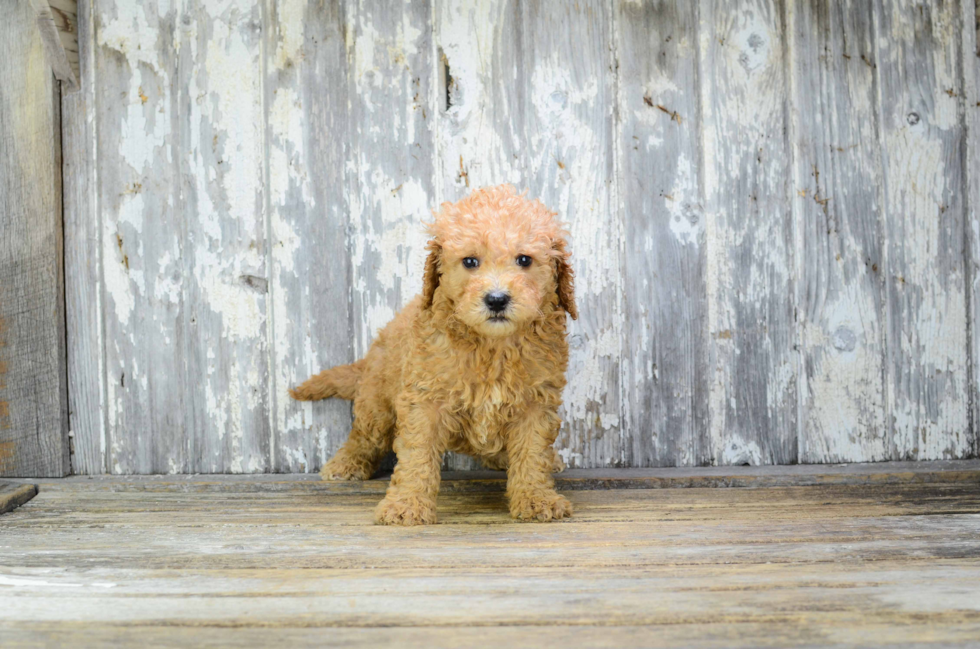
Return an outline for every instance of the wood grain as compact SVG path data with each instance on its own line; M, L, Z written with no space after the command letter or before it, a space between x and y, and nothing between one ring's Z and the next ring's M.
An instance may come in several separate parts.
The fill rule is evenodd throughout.
M170 472L261 472L271 470L270 372L268 295L269 251L267 209L265 102L262 74L265 24L262 1L254 0L230 5L205 1L176 14L179 59L177 63L175 115L180 134L173 150L180 192L178 217L181 229L179 258L183 266L181 298L185 336L181 352L187 381L177 387L183 403L180 410L182 434L176 434L185 457L166 468Z
M126 490L137 483L187 483L181 478L46 481L34 501L4 516L4 543L0 548L0 605L6 614L0 621L6 644L27 646L83 636L88 642L124 640L139 630L144 641L261 645L287 637L299 644L349 642L355 646L387 639L409 646L454 646L490 640L552 646L555 639L601 646L646 645L655 636L658 646L724 646L903 645L934 641L967 646L980 628L980 546L977 541L980 488L974 466L971 481L960 483L849 485L748 489L587 490L566 492L576 505L576 517L551 525L513 523L506 512L502 492L458 492L440 497L441 525L411 530L373 526L370 511L380 494L309 493L299 486L318 483L309 476L295 476L293 491L254 491L263 480L235 477L193 479L249 489L145 492ZM44 552L35 549L38 536L45 538Z
M702 139L704 170L708 344L709 446L704 455L719 464L789 463L797 459L798 365L793 253L794 241L787 169L792 167L791 147L788 138L788 94L784 3L779 0L758 0L742 3L733 11L727 3L708 0L700 4L699 75L703 116Z
M881 122L879 133L884 173L883 230L887 235L882 268L887 294L887 397L891 420L890 455L895 459L961 458L973 453L967 405L967 356L962 351L967 343L965 278L964 131L960 115L960 19L956 2L939 6L915 5L887 0L875 3L877 55L874 64L878 73Z
M65 15L59 12L57 21L48 0L29 0L35 14L35 21L38 33L44 46L47 61L54 76L65 84L65 90L69 92L76 91L79 87L76 71L77 63L77 56L74 67L68 55L62 39L62 29L68 25L61 18Z
M348 130L348 79L346 62L346 9L343 3L294 1L267 3L269 25L266 52L267 152L271 262L270 292L273 375L271 385L273 445L271 466L273 471L290 472L316 471L346 439L352 422L349 402L334 400L314 404L292 401L285 390L327 367L353 361L349 309L350 296L347 230L349 222L346 182L349 143L337 134Z
M29 484L19 484L4 482L0 482L0 514L8 512L24 504L32 499L37 493L37 489L35 485Z
M99 169L96 155L98 121L94 118L97 87L91 3L83 2L79 8L80 90L62 97L63 202L65 261L65 294L67 333L67 363L70 431L72 435L72 474L103 474L108 472L106 427L103 302L105 298L102 272L101 219L99 211Z
M426 240L421 224L428 216L434 199L433 142L430 120L434 118L433 93L431 89L433 65L431 4L424 2L410 4L356 0L348 6L350 138L351 156L348 178L349 203L351 223L351 284L354 357L363 357L378 330L387 324L398 310L420 292Z
M570 324L572 355L559 448L570 466L682 466L970 457L980 452L975 430L977 269L976 119L975 7L967 0L935 7L894 0L747 1L742 3L605 0L571 3L346 0L342 3L256 0L170 4L101 0L78 8L83 93L64 100L66 249L72 427L78 473L315 471L347 436L351 410L343 401L296 405L284 390L312 372L362 356L376 332L419 290L428 210L480 186L510 182L542 198L570 224L582 319ZM476 460L448 455L446 469L478 469Z
M60 88L51 73L30 2L6 2L0 5L0 198L0 476L63 476L70 471L67 404L63 258L60 111Z
M696 54L699 47L698 9L696 3L659 1L641 3L617 2L618 111L621 124L618 133L618 173L625 235L623 252L624 314L623 399L623 430L628 443L630 466L692 466L710 461L706 435L709 386L705 354L708 344L705 305L705 246L698 67Z
M80 8L76 0L47 0L54 23L57 28L63 50L76 80L80 84L81 80L80 57L78 31L78 14L89 10L88 3L83 2Z
M396 645L410 649L437 647L466 649L477 645L543 647L580 645L604 649L649 646L651 637L656 637L658 647L726 648L742 646L786 647L818 641L827 646L845 646L859 638L863 646L889 647L941 642L945 646L968 646L980 631L980 625L957 617L956 624L947 626L944 614L919 616L912 622L903 619L902 624L830 614L808 612L779 620L740 623L675 621L660 626L541 626L461 627L329 628L316 627L298 628L175 627L163 625L114 626L83 623L10 623L3 626L5 638L13 647L60 646L76 643L115 645L149 644L153 646L180 648L192 644L249 646L264 647L279 643L300 647L371 647Z
M794 105L810 109L794 111L793 138L795 164L792 203L798 229L799 311L803 365L800 377L802 393L799 460L805 462L873 461L892 458L884 390L886 315L885 285L882 280L884 227L880 200L884 179L877 135L878 111L873 10L866 2L832 1L794 5L790 33L793 37L792 98Z
M178 85L176 10L160 14L150 2L117 3L107 0L91 3L96 81L91 118L96 124L97 216L99 220L102 267L106 410L106 467L110 473L160 473L192 470L192 442L185 429L186 401L185 341L191 334L187 307L189 288L184 269L181 178L175 165L179 152L180 127L177 116L183 112L178 99L187 92Z
M969 350L969 386L973 395L977 389L977 372L980 367L980 342L977 331L977 325L980 320L980 215L977 210L980 205L980 66L977 61L980 56L980 5L961 2L963 81L962 101L965 133L964 178L967 184L967 191L964 197L968 259L965 272ZM973 438L973 457L980 456L980 436L977 432L977 426L980 419L980 399L970 399L970 432Z

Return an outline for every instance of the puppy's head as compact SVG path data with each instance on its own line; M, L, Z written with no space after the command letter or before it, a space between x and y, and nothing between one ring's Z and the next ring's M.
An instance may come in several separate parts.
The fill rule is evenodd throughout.
M476 191L457 203L445 203L434 213L435 219L428 227L430 235L423 292L425 308L431 308L434 302L445 302L455 318L484 336L504 336L514 333L523 325L558 309L563 309L574 318L578 318L565 232L550 211L538 200L528 200L508 184Z

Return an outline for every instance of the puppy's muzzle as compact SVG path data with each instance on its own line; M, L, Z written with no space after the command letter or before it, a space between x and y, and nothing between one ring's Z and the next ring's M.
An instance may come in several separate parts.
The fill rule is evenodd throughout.
M486 294L484 297L484 303L492 314L498 315L504 312L509 304L511 299L510 295L501 291L497 291Z

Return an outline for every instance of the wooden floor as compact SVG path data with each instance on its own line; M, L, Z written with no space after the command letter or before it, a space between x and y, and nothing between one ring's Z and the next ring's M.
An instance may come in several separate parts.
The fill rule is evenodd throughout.
M508 518L500 478L492 474L469 480L448 475L440 501L438 526L405 529L374 526L370 517L386 483L328 484L309 476L102 478L41 482L35 499L0 517L0 643L3 647L120 644L147 646L376 646L427 647L540 646L655 647L980 645L980 461L907 465L590 472L565 472L559 485L576 506L574 519L553 524L518 524Z

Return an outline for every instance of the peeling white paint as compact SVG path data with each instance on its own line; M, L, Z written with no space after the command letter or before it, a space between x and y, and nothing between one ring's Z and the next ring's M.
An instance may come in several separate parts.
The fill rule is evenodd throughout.
M721 463L725 465L739 465L748 464L754 466L765 464L761 449L755 441L747 441L733 435L727 439L721 451Z
M509 3L492 0L479 0L468 4L436 2L436 34L452 78L451 107L446 111L441 110L445 101L442 88L436 88L435 103L439 109L437 138L438 202L456 200L475 188L509 182L518 187L526 187L528 183L524 168L525 138L519 131L520 116L511 114L512 106L505 102L495 102L494 84L503 82L495 75L504 75L508 84L516 84L516 74L521 62L494 58L514 54L502 45L513 36L504 27Z
M311 470L336 447L337 432L322 425L320 405L290 403L286 389L331 359L292 323L297 296L279 288L303 282L302 300L311 301L307 271L308 235L289 202L300 196L312 219L349 222L357 355L363 354L374 335L420 287L425 238L419 223L441 199L454 200L474 188L506 181L531 189L570 222L582 320L569 323L572 342L561 455L570 466L618 462L628 407L617 393L624 347L652 351L660 331L631 327L638 340L625 340L621 211L611 150L620 157L614 102L605 63L590 71L561 47L535 47L535 14L497 1L434 3L433 36L412 11L389 17L362 3L353 9L346 29L353 125L348 165L350 212L316 205L318 179L305 82L296 80L312 63L305 58L306 2L285 0L276 5L277 43L265 52L255 2L240 0L189 7L158 3L155 13L178 26L172 44L139 2L105 3L97 32L102 59L120 62L118 124L99 124L120 139L104 155L117 155L122 173L102 194L102 251L109 331L119 331L105 379L108 463L116 473L135 470L129 456L142 452L130 413L146 405L155 369L129 350L183 340L173 323L197 315L207 361L200 387L209 439L205 469L265 471L271 461L253 448L257 422L270 420L275 436L291 434L311 444L282 447L282 465ZM688 129L703 142L701 187L697 158L679 155L670 186L658 187L669 220L668 243L704 256L708 323L690 323L710 331L707 454L717 462L758 464L772 459L740 424L748 408L762 408L774 421L793 408L796 354L776 346L774 334L792 323L752 318L751 307L766 304L798 282L792 241L781 231L786 164L771 133L781 133L787 90L781 17L765 5L703 18L700 43L680 34L679 53L700 47L701 71L720 70L720 78L703 77L703 124L692 114L677 120L655 106L670 107L682 92L670 77L655 74L632 85L648 98L632 117L647 128L637 151L660 155L669 129ZM814 418L802 424L827 429L822 446L801 449L805 459L886 459L897 450L925 459L968 454L966 301L963 264L940 260L951 233L944 203L962 187L954 184L948 139L959 137L957 23L945 9L927 13L937 42L927 111L900 97L884 98L882 143L888 177L885 211L907 229L883 228L892 264L882 263L883 282L899 297L888 307L902 334L888 339L888 388L881 384L882 323L877 323L875 296L856 280L823 295L817 319L799 325L814 375L805 386ZM914 17L897 11L879 47L879 68L903 66L916 33ZM763 404L747 401L734 369L753 353L767 359ZM626 364L622 380L669 391L676 380L645 353L643 363ZM440 46L450 67L452 107L444 111L444 88L432 81L441 67ZM185 219L171 246L154 240L162 218ZM856 75L851 93L873 96L872 75ZM154 183L158 171L179 166L179 182ZM270 281L268 295L241 282L245 275ZM428 96L411 98L413 78L427 79ZM433 162L413 165L403 152L419 143L415 158ZM173 71L173 50L193 65ZM879 405L887 397L895 405L886 421ZM169 112L177 104L191 113L176 120ZM175 456L162 470L187 470ZM638 245L655 255L658 241L645 240ZM741 188L759 192L752 207ZM414 59L427 62L423 72L410 68ZM420 146L432 134L436 151ZM271 417L261 410L270 401L276 404ZM696 460L685 447L679 462ZM923 114L911 124L911 108Z
M690 159L682 153L677 160L676 174L674 178L674 185L671 189L665 204L670 215L670 229L673 234L682 245L691 245L696 247L703 228L703 220L700 213L700 197L696 171Z
M429 212L431 200L421 183L411 178L398 185L379 168L364 167L360 173L367 187L377 188L361 199L367 201L370 212L360 213L361 203L352 201L352 222L362 224L352 242L352 265L356 270L353 289L360 294L363 301L360 339L363 349L358 349L358 355L363 355L379 329L383 328L403 305L420 292L424 265L426 236L420 222Z

